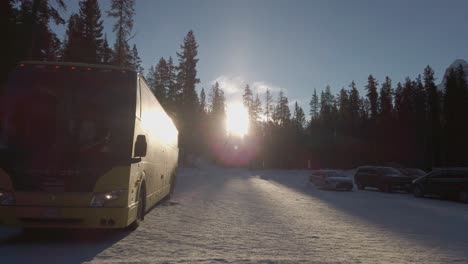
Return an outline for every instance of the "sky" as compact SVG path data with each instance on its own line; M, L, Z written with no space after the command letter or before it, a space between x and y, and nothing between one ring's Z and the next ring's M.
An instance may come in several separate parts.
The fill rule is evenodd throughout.
M193 29L199 46L198 76L201 81L197 88L208 90L216 80L225 91L228 102L240 100L244 85L249 84L263 99L266 88L272 89L274 96L282 89L292 105L296 100L306 111L314 88L319 92L329 85L336 94L341 87L347 87L352 80L356 81L358 88L363 96L368 75L373 74L380 82L387 74L393 81L393 86L408 76L413 78L422 73L425 65L431 65L438 79L442 79L445 69L456 59L468 59L468 1L464 0L394 0L390 1L384 0L238 0L136 0L136 11L134 31L136 35L130 44L136 43L145 70L157 63L160 57L175 57L187 32ZM100 5L109 42L115 39L112 29L113 20L105 16L105 11L109 9L110 0L101 0ZM68 0L65 18L78 10L78 0ZM65 26L52 27L59 35L63 35Z

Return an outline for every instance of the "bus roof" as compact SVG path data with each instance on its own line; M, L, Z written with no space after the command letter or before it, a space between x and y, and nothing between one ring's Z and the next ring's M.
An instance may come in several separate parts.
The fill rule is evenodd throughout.
M22 61L18 63L20 64L35 65L41 65L62 66L71 66L87 68L97 68L102 69L117 70L121 70L128 71L136 73L137 72L133 69L127 67L111 66L113 65L94 64L83 63L73 62L68 62L48 61Z

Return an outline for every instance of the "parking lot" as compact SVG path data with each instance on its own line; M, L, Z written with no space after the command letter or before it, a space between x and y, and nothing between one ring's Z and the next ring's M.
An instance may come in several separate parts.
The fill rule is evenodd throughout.
M90 231L28 235L14 229L2 229L0 252L3 263L79 263L83 262L102 263L211 263L216 262L239 263L468 263L468 238L466 230L468 223L468 205L439 199L417 198L405 193L384 193L376 190L330 191L318 189L308 183L308 171L251 171L240 169L209 168L180 169L176 193L172 199L159 205L150 212L141 226L134 232L95 233Z

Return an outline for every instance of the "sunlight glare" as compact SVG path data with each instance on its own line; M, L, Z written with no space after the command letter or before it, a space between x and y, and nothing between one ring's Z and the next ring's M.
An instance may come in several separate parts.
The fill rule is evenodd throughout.
M235 103L227 106L226 117L226 128L229 135L242 137L246 135L248 131L249 125L249 117L247 109L240 103Z

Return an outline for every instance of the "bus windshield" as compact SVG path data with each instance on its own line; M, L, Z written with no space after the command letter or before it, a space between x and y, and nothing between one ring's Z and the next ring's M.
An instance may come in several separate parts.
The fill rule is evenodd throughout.
M104 69L50 66L51 65L23 65L13 73L8 83L2 111L2 132L3 158L7 156L14 160L15 167L33 170L67 170L81 168L102 167L107 163L128 158L131 151L132 124L135 106L135 90L131 87L136 85L136 78L130 73ZM4 162L11 166L12 162Z

